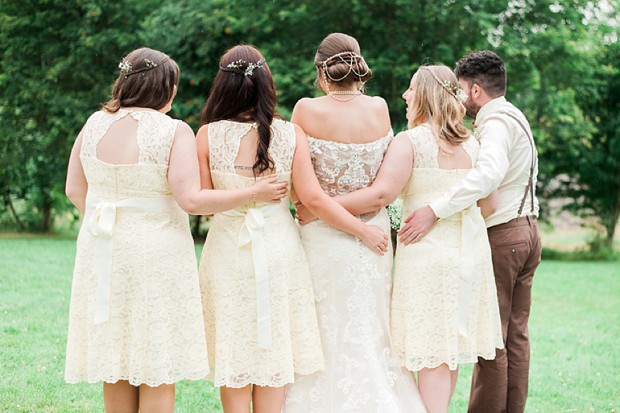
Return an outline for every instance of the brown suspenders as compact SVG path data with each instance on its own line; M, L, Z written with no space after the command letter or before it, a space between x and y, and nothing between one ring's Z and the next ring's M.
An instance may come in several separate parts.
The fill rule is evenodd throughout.
M516 121L526 134L532 150L532 156L529 176L528 183L525 190L520 206L518 210L518 220L522 215L522 211L529 191L531 198L531 213L535 212L534 211L534 197L533 176L536 158L536 151L533 138L530 134L527 129L521 121L515 116L505 111L497 112L498 113L505 114Z

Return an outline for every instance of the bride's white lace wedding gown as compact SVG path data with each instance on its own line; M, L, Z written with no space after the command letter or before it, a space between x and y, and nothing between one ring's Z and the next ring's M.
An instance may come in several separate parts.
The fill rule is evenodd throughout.
M318 220L299 228L310 267L326 366L324 371L305 376L296 376L295 383L288 387L284 413L317 413L338 412L373 413L424 412L412 374L401 368L391 348L389 329L389 313L392 284L392 249L383 256L376 254L355 237L335 229ZM370 186L381 164L386 149L392 137L392 133L380 139L366 144L348 144L308 138L315 172L324 191L332 197ZM360 217L366 222L379 226L390 232L389 220L386 209Z

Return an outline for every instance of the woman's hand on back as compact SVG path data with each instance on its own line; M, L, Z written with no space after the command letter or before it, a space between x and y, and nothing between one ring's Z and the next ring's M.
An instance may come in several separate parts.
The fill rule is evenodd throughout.
M267 177L265 178L260 178L252 188L254 196L253 195L253 200L257 202L265 202L278 203L286 196L288 191L287 189L288 183L286 182L277 182L278 178L276 177Z

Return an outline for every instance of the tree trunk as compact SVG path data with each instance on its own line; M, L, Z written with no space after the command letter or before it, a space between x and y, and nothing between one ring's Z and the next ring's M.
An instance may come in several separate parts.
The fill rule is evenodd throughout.
M20 230L24 230L25 228L24 224L21 221L15 210L10 194L6 193L4 195L5 204L6 203L12 215Z
M45 200L42 209L42 213L41 230L45 233L50 232L51 228L52 215L52 211L51 202Z
M607 233L606 235L605 244L609 249L613 249L613 241L617 224L620 217L620 194L616 200L615 204L614 209L610 215L608 222L605 225Z

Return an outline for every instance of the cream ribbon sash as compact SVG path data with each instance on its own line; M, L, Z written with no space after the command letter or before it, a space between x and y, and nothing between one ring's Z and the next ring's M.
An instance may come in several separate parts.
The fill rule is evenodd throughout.
M458 311L458 325L459 333L466 338L468 335L467 327L469 302L472 288L472 279L475 263L475 239L479 231L485 227L484 220L480 212L480 208L475 204L454 215L457 221L460 216L461 225L460 240L460 254L461 262L459 274L460 283L459 288Z
M97 280L94 324L100 324L108 321L110 316L110 304L111 276L113 257L113 237L118 209L146 212L163 212L176 204L172 195L148 198L131 198L113 202L103 201L92 193L88 193L86 203L88 209L94 208L89 225L90 232L95 236L94 253L94 269Z
M264 231L266 218L275 216L284 212L288 214L288 202L282 201L277 204L268 205L257 208L249 208L247 212L236 210L228 211L220 214L226 216L244 218L244 222L239 232L238 243L238 247L250 246L252 250L252 256L255 274L257 323L258 347L265 349L271 348L272 342L272 331L270 300L270 285L266 244Z

